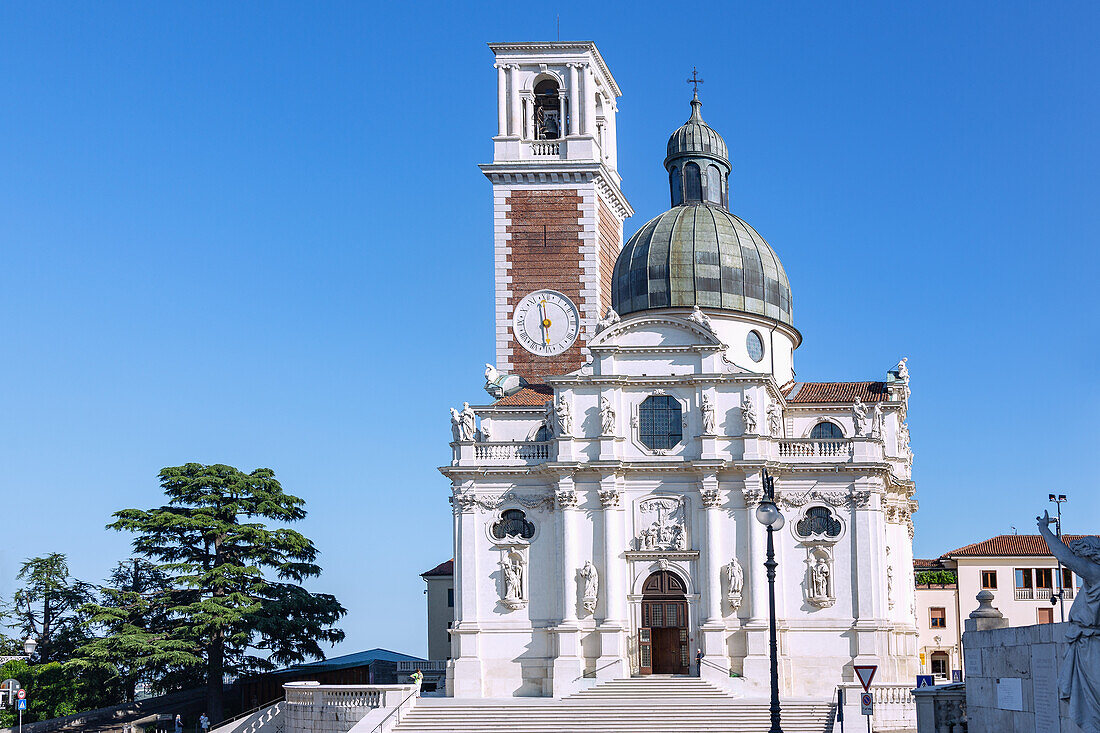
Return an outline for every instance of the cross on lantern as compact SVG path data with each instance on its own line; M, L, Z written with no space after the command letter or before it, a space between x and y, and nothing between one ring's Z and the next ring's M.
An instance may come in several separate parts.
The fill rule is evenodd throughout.
M704 80L697 77L697 69L693 65L693 70L692 77L687 80L687 83L690 83L694 85L694 92L697 97L698 89L698 84L704 82Z

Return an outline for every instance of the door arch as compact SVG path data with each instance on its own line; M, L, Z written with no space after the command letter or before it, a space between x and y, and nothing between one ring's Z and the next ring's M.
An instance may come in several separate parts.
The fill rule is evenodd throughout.
M652 573L643 584L641 608L641 626L639 630L639 674L688 674L690 661L688 637L688 609L686 595L687 584L681 577L671 571L663 570Z

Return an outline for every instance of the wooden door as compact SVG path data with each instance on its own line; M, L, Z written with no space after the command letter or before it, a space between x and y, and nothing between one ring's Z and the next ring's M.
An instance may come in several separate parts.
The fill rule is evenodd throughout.
M689 655L687 625L687 602L681 598L644 598L642 602L642 626L639 632L639 673L644 674L687 674L689 670Z

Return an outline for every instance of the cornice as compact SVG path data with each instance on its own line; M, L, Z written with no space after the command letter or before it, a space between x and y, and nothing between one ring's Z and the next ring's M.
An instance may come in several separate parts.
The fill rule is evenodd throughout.
M590 52L596 64L616 97L622 97L621 91L602 56L594 42L590 41L581 41L577 42L491 42L487 44L496 56L498 51L562 51L574 49Z

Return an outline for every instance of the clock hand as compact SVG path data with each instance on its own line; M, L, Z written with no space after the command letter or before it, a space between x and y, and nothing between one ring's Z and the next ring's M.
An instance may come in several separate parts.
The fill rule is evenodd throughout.
M539 304L541 320L540 321L540 325L542 329L544 341L547 346L550 342L548 329L552 322L546 317L545 308L545 300L541 300Z

